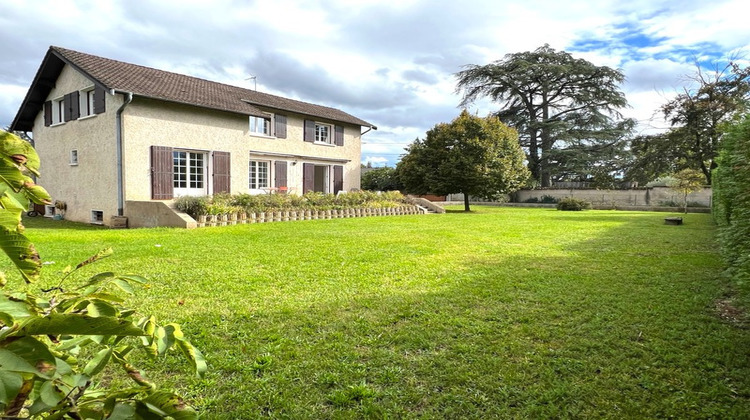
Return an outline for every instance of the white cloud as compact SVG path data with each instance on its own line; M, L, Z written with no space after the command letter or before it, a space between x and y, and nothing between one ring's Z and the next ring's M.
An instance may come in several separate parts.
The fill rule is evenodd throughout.
M633 0L628 2L569 0L510 1L478 0L413 0L394 2L375 0L320 0L312 2L297 0L214 1L166 0L155 2L120 0L105 2L90 0L4 0L0 5L0 54L10 62L0 75L0 125L10 124L49 44L116 59L248 87L254 83L246 78L255 75L259 90L316 103L337 107L379 126L379 130L366 134L362 152L394 163L405 146L437 123L450 121L459 114L454 75L465 64L486 64L510 53L532 50L546 43L597 64L623 69L628 81L623 87L632 108L625 113L644 122L682 82L680 76L693 71L693 57L704 56L715 59L749 46L750 33L740 0L716 1ZM496 105L481 100L470 109L482 116L494 110Z

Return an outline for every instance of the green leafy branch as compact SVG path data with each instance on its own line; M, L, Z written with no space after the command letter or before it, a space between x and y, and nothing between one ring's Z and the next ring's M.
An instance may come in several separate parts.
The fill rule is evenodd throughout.
M0 413L6 418L24 418L40 416L51 419L141 419L162 418L195 419L198 414L173 392L161 390L130 363L129 357L138 349L151 357L160 357L172 350L180 351L191 363L194 372L202 377L208 366L202 353L187 340L177 324L158 325L153 315L136 319L136 311L125 306L122 294L133 295L135 287L147 281L138 275L120 275L110 272L97 273L80 286L66 290L65 283L72 273L111 255L112 249L105 249L73 268L66 269L59 284L39 295L25 291L5 291L0 294ZM38 279L42 263L34 247L23 234L21 215L29 203L50 204L50 197L43 188L35 185L27 173L38 175L39 160L32 146L11 133L0 132L0 246L13 261L27 283ZM109 389L97 386L96 378L103 374L112 375L108 366L118 366L135 385L122 389ZM1 288L6 286L5 278L1 275Z

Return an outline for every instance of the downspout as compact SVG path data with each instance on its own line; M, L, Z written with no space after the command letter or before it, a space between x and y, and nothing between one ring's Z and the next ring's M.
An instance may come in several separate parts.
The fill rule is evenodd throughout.
M117 177L117 190L118 208L117 212L118 216L124 216L124 196L123 173L122 139L122 113L127 105L132 102L133 96L133 92L122 92L125 97L125 101L116 112L116 155ZM115 90L112 90L112 94L114 94Z

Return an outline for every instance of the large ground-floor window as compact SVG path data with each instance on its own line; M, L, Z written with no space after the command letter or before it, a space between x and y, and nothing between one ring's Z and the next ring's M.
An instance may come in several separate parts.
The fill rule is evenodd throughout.
M261 189L270 187L269 167L270 161L253 161L251 160L249 164L249 189Z

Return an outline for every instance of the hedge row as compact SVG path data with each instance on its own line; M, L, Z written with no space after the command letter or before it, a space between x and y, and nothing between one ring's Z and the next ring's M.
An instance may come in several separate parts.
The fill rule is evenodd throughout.
M718 167L713 174L713 212L715 220L720 227L719 239L723 254L727 262L731 276L736 280L739 285L748 285L750 278L750 116L746 116L743 120L733 126L723 140L718 162ZM750 293L750 286L746 287L745 294ZM750 295L743 298L750 300Z
M269 211L298 210L341 210L353 208L383 208L398 207L405 204L412 204L411 200L397 191L392 191L380 193L368 191L359 191L336 195L312 192L302 195L273 193L257 195L243 194L234 195L224 194L200 197L180 197L175 200L175 208L190 215L193 219L203 215L238 214L249 214Z

